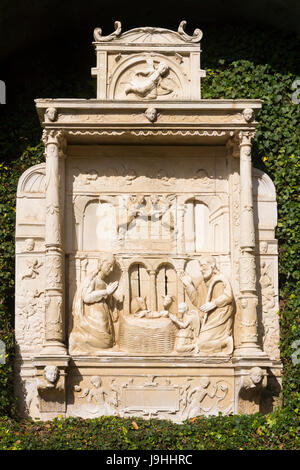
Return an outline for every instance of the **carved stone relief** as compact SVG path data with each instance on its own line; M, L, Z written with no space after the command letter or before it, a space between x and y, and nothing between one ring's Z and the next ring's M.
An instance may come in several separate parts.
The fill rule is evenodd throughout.
M16 323L15 327L17 344L23 350L34 350L42 347L44 335L44 323L45 301L44 292L37 289L22 289L16 299Z
M263 260L261 267L261 274L259 280L261 288L262 315L263 333L263 348L270 358L279 359L280 355L279 346L279 341L280 337L279 330L278 305L277 298L275 292L274 283L272 277L272 266Z
M190 275L182 271L177 272L170 263L160 263L157 269L147 267L148 261L137 260L129 266L128 272L124 267L122 278L111 283L107 281L115 266L115 258L111 254L98 262L97 268L86 275L78 287L74 297L72 316L72 330L70 334L69 345L71 354L82 354L101 355L101 351L109 349L131 353L162 354L231 354L233 350L232 325L234 307L232 290L229 282L225 275L220 273L213 257L201 257L198 262L198 277L192 280ZM183 284L190 306L183 302L177 302L181 283ZM119 311L113 308L116 301L119 305ZM128 304L130 310L125 310Z
M74 385L74 392L77 397L78 406L73 412L75 416L86 418L92 418L104 415L116 415L117 400L114 400L113 392L113 381L112 379L110 389L104 388L101 377L97 376L92 376L89 380L88 386L83 389L78 385Z
M62 414L86 418L108 415L155 417L181 422L199 415L239 412L253 412L259 409L267 370L279 371L278 288L277 284L276 201L275 188L269 177L251 165L251 146L256 127L255 114L261 107L260 100L201 100L201 79L205 74L200 67L200 29L188 36L183 20L176 31L153 27L137 28L123 33L120 21L115 23L115 31L105 36L99 27L94 32L97 65L91 72L97 79L97 100L35 100L43 129L46 162L25 171L18 184L16 231L16 336L18 348L19 380L28 414L46 419Z
M233 411L232 388L232 380L205 376L201 377L188 377L184 379L180 377L167 377L148 374L147 376L122 377L118 376L93 376L83 379L79 384L75 383L69 399L72 405L67 408L72 415L89 418L105 415L118 415L122 417L141 416L148 419L160 416L178 422L201 415L216 415L220 412L227 414ZM74 376L73 383L77 381Z
M37 379L37 390L40 398L39 405L40 411L41 413L46 412L64 412L66 408L65 399L65 380L63 376L62 376L58 367L54 365L48 365L44 367L43 376Z
M267 382L264 372L260 367L252 367L248 372L241 376L237 379L236 390L236 412L243 414L252 414L260 411L260 405L261 395L263 390L266 386Z
M118 281L106 285L104 278L110 274L114 265L114 258L111 256L99 261L97 269L90 274L81 284L78 288L74 298L73 309L73 328L70 334L69 343L70 354L92 354L96 355L101 350L114 347L115 341L115 335L112 315L110 303L111 297L118 287Z

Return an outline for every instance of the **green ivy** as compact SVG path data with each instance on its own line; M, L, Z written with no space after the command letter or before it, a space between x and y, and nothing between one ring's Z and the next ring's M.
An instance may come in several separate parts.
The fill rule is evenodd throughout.
M299 448L299 410L290 410L286 408L264 416L259 414L223 417L215 416L207 418L201 417L187 421L182 425L175 424L169 421L152 419L147 421L141 418L127 419L116 417L104 417L88 420L73 418L63 419L57 418L50 422L18 421L7 418L0 418L0 449L9 450L100 450L206 450L244 450L249 449L290 450Z
M57 445L93 448L93 436L100 425L108 441L95 439L98 446L116 445L126 449L132 446L155 446L154 442L160 442L166 448L174 445L188 448L198 431L205 439L193 444L198 448L221 448L223 444L229 448L245 447L261 448L275 445L273 440L277 439L284 448L289 448L288 438L293 440L295 411L299 406L299 365L293 364L291 357L294 352L293 342L300 339L299 305L300 301L299 237L300 206L299 202L300 106L292 102L292 83L300 77L299 53L300 47L299 38L279 32L229 26L221 29L209 25L203 28L205 34L202 42L203 56L202 65L207 71L207 77L202 80L202 97L206 99L233 99L238 98L261 99L265 102L257 118L259 123L253 147L254 165L269 174L276 186L278 207L278 225L276 233L279 243L280 320L281 332L281 358L284 367L283 382L283 409L271 418L256 415L252 417L221 417L201 420L179 427L166 423L140 422L140 427L147 436L146 441L131 429L127 421L123 422L114 418L88 422L67 420L64 424L60 420L48 425L50 430L59 424L65 432L71 434L69 444L65 437L52 437L43 424L23 424L4 417L0 423L0 439L8 431L4 447L30 445L40 448ZM0 106L0 329L0 339L5 341L7 348L7 360L5 365L0 365L0 415L14 416L15 403L12 397L14 344L13 334L14 324L14 233L16 192L18 177L29 167L43 161L43 147L40 141L41 131L32 99L39 97L78 97L87 98L95 96L95 83L89 78L89 69L94 59L72 43L67 50L63 50L55 63L48 60L54 44L15 58L15 64L4 64L10 86L15 92L9 97L7 106ZM87 443L73 438L72 425L77 432L88 433ZM17 428L21 434L20 444L15 444L11 439ZM269 426L268 421L275 419L279 427ZM36 440L29 429L37 429ZM14 70L22 70L22 75L15 75ZM258 436L255 423L260 423ZM165 429L160 437L159 429Z

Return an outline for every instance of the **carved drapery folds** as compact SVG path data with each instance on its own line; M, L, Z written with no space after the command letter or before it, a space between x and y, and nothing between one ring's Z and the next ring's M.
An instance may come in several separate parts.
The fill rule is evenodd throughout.
M128 270L122 268L122 278L118 281L108 282L109 277L114 274L115 258L110 254L98 260L96 269L89 270L78 287L73 300L72 319L73 324L70 335L69 346L71 354L101 355L105 350L124 351L131 353L207 355L222 354L230 355L233 351L232 325L234 310L234 300L230 283L226 276L220 272L213 257L208 256L192 261L198 264L199 276L193 278L186 272L177 269L169 262L160 262L156 268L148 266L150 262L141 258L129 265ZM119 314L115 314L115 302L120 307Z
M63 131L59 130L44 130L42 139L45 146L46 164L46 210L45 233L45 268L47 279L45 291L45 352L60 353L65 352L64 339L64 273L63 232L62 228L64 197L64 160L66 148L66 141Z

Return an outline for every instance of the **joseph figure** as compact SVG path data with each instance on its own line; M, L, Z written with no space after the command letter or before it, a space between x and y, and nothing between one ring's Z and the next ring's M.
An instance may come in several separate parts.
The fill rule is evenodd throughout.
M190 276L183 271L180 275L180 279L184 285L187 295L199 314L201 324L199 336L196 341L198 351L202 353L218 353L231 354L233 350L232 325L233 309L233 295L231 286L229 280L218 270L215 260L212 256L206 256L199 259L200 278L196 280L192 280Z

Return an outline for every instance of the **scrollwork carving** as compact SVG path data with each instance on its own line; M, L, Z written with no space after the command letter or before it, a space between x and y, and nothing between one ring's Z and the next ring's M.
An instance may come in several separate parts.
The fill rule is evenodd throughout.
M112 40L120 36L122 29L121 22L119 21L115 21L114 25L115 27L115 31L109 35L107 36L102 36L102 29L98 27L99 28L95 28L94 33L94 37L95 41L103 42L107 42Z
M199 42L201 39L203 35L202 31L198 28L194 30L194 32L192 36L188 35L185 31L186 23L187 23L184 19L180 24L178 28L178 32L182 38L184 40L188 42Z

